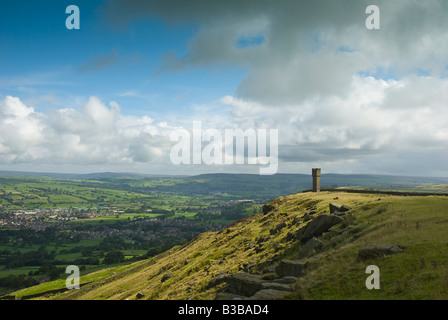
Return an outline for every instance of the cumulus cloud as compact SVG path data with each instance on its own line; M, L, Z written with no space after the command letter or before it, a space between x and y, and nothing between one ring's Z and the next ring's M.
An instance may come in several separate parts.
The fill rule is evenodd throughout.
M367 30L365 26L366 15L365 11L370 2L354 0L334 1L307 1L287 0L280 3L268 0L228 1L218 3L209 1L193 0L186 3L181 0L156 0L150 1L132 0L124 2L113 0L109 2L108 13L114 24L123 24L139 17L158 18L173 24L198 24L200 29L190 41L188 53L180 58L172 51L164 61L166 70L179 70L188 66L206 66L214 63L237 65L248 69L247 76L240 84L236 93L237 97L278 106L302 101L313 96L323 95L346 94L353 75L359 72L375 73L382 69L399 77L424 70L434 75L447 75L448 31L447 17L448 5L444 0L421 1L411 0L377 1L381 14L381 30ZM261 44L256 46L238 47L238 40L254 34L264 37Z
M110 102L108 106L96 97L91 97L80 110L65 108L54 110L46 114L36 112L33 108L26 106L19 98L7 96L0 104L0 161L1 165L27 163L77 165L100 164L119 165L136 163L156 163L161 161L169 148L169 141L166 137L171 129L163 123L155 123L153 119L146 116L140 118L121 115L119 105L115 102Z
M447 174L445 163L448 158L448 110L447 106L448 79L412 77L401 80L384 80L367 77L354 76L349 88L350 93L345 97L333 96L323 96L311 99L297 105L285 106L280 108L233 97L224 97L222 102L233 106L233 115L236 122L243 127L263 127L280 128L279 155L282 162L322 163L328 168L334 163L345 161L347 168L353 166L353 162L362 163L363 172L395 172L424 174L423 167L432 174ZM428 167L427 162L434 165Z

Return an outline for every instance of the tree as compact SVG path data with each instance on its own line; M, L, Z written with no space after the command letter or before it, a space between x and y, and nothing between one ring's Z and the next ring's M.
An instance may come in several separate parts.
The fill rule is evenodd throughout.
M124 254L121 251L115 250L107 253L103 261L104 264L111 264L123 262L125 257L124 258Z

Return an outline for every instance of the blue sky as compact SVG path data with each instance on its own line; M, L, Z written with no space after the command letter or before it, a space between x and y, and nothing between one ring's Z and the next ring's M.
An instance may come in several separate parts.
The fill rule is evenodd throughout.
M198 29L197 25L170 26L160 20L142 20L133 22L123 28L115 28L102 11L105 5L103 1L76 1L81 13L81 30L68 30L65 26L65 19L70 15L65 13L65 8L73 2L67 1L12 1L7 4L3 3L0 12L1 48L0 54L1 84L1 91L25 99L41 95L52 95L62 103L75 97L86 100L91 95L97 96L106 101L114 100L121 104L123 114L140 114L147 113L156 115L168 111L188 109L188 105L206 103L215 100L224 94L232 94L244 73L240 68L216 68L212 70L200 69L178 72L160 72L164 55L172 51L180 57L188 52L188 41ZM43 110L52 106L44 104L38 104L36 110Z
M207 172L257 173L259 165L197 165L175 166L169 159L173 144L169 134L178 129L192 130L193 121L201 121L204 128L223 130L230 128L279 130L279 172L309 173L311 167L322 167L324 172L393 174L425 176L448 176L448 19L448 3L443 0L418 1L414 0L377 1L381 18L380 29L370 30L365 27L367 0L326 1L285 0L280 3L270 0L223 1L183 0L34 1L20 0L0 3L0 170L73 172L126 171L147 173L192 174ZM80 10L80 30L68 30L65 25L68 5L77 5Z

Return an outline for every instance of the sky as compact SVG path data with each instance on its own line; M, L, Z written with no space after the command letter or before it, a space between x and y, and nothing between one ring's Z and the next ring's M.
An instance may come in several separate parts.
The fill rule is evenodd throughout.
M387 1L339 0L335 1L263 0L188 0L107 0L35 1L18 0L0 2L0 170L78 173L105 172L131 172L152 174L259 173L260 164L174 164L169 155L176 142L170 139L171 132L182 129L192 131L194 122L200 122L204 129L278 130L278 173L310 173L313 167L322 167L322 173L352 173L448 177L448 3L443 0L401 0ZM65 10L70 4L79 7L80 29L67 29L66 20L72 15ZM374 3L379 10L378 29L366 28L366 22L372 13L365 8Z

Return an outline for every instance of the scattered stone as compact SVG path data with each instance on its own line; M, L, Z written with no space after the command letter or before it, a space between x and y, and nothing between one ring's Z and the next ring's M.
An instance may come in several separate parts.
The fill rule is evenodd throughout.
M217 293L215 300L245 300L248 298L246 297L231 293L227 293L223 292L221 293Z
M225 281L226 281L227 277L227 272L221 272L221 273L214 277L205 287L207 289L214 287L220 284Z
M267 273L263 274L261 279L264 280L273 280L278 279L279 275L274 272L270 272L272 273Z
M162 283L168 280L169 279L173 276L173 273L168 273L164 275L163 276L161 280Z
M292 288L290 284L284 284L276 282L265 282L267 283L262 283L263 290L266 289L271 289L283 291L292 291Z
M303 223L302 222L302 218L301 218L297 216L292 219L292 224L294 225Z
M345 229L342 232L342 234L354 235L361 232L362 230L362 228L360 227L349 227Z
M275 206L269 204L265 204L264 206L263 204L262 211L264 214L268 214L269 213L275 209Z
M404 251L404 248L400 246L394 244L384 243L381 243L377 244L368 244L358 250L358 260L364 260L371 259L388 255L400 253Z
M305 260L282 260L278 266L276 267L275 272L281 277L292 276L297 278L303 276L308 262Z
M264 289L257 292L248 299L251 300L279 300L284 298L286 298L284 297L290 293L286 291L277 290L273 289Z
M323 245L322 241L318 240L318 239L314 237L309 240L304 245L299 252L299 259L310 257L321 251L323 247Z
M331 203L329 204L330 214L332 214L338 212L346 212L352 209L352 208L346 205L344 205L336 203Z
M255 238L255 240L257 244L261 244L265 242L266 240L266 238L262 236L259 236Z
M323 214L318 216L310 222L305 226L298 230L296 237L299 241L300 239L303 243L313 237L317 237L328 231L331 227L343 221L343 219L339 217L334 215L329 215Z
M298 278L293 276L284 276L286 277L281 277L283 278L273 280L273 282L285 284L292 284L298 281Z
M270 232L271 235L277 234L281 230L287 226L285 222L284 222L280 224L271 229Z
M238 273L230 276L226 279L228 284L227 291L234 294L242 296L246 296L248 297L254 295L258 291L263 289L262 285L263 281L261 275L250 274L246 273Z
M314 217L308 214L305 214L303 218L303 222L306 222L313 219Z

